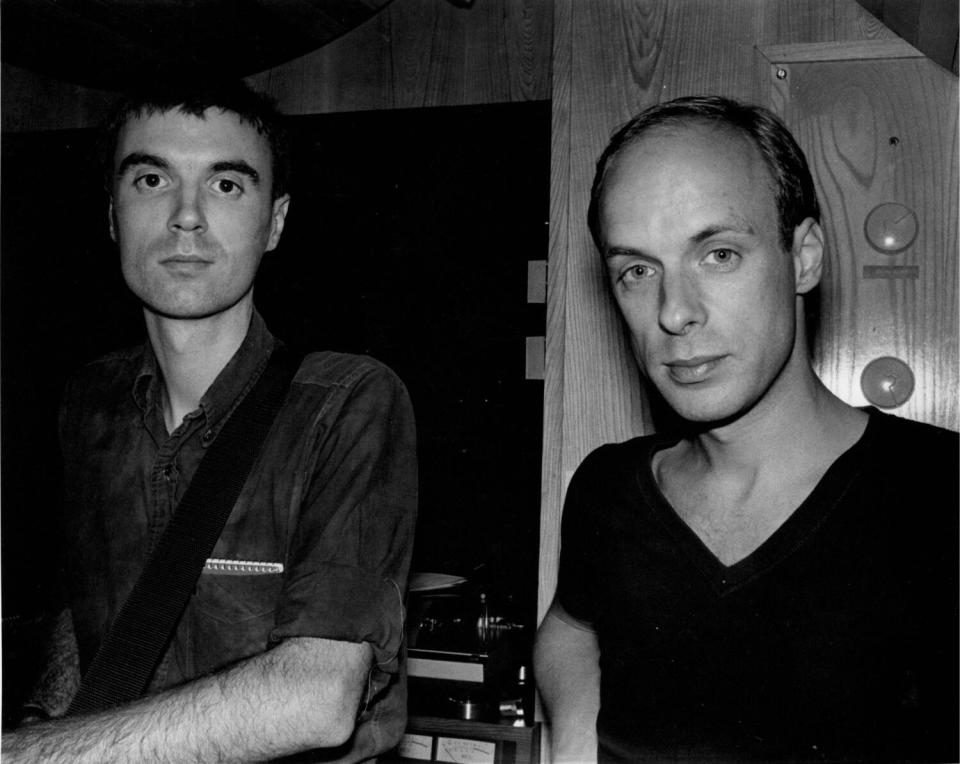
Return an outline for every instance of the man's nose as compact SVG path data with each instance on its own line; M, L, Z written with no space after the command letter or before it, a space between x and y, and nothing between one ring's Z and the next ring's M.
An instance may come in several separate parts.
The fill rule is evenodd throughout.
M206 230L206 225L202 194L195 189L183 188L176 197L175 205L170 218L169 227L172 231L181 232L196 232Z
M673 335L684 335L696 326L702 325L705 319L705 311L699 289L688 274L666 274L661 282L660 299L659 322L664 331Z

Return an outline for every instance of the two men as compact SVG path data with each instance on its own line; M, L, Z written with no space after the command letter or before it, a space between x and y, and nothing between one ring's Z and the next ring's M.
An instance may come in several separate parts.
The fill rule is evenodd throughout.
M144 698L113 709L25 727L3 738L5 761L209 761L264 760L323 748L297 760L362 760L388 749L398 740L405 724L405 693L399 664L405 590L416 507L415 431L410 403L402 384L387 368L367 357L315 352L304 358ZM68 385L61 411L61 440L65 463L69 550L65 610L58 623L52 667L36 698L38 708L52 717L63 714L77 686L77 674L86 670L209 448L263 371L278 344L253 305L253 283L261 258L279 243L290 203L283 129L270 103L242 87L230 85L174 94L153 93L123 101L112 124L109 152L110 227L126 282L143 305L148 341L141 347L110 355L86 366Z
M831 394L816 376L808 359L803 300L821 279L825 246L814 187L802 152L773 114L720 98L706 97L671 101L641 114L615 135L598 163L591 204L591 228L642 372L677 418L677 430L602 447L586 458L569 485L564 512L559 580L555 600L537 636L536 676L551 718L555 754L559 760L803 761L957 760L957 434L848 405Z

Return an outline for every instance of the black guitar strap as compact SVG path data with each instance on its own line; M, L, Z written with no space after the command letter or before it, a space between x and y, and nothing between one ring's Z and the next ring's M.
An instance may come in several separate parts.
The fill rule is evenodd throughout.
M224 527L299 365L299 358L278 344L258 380L231 414L200 463L169 524L150 555L145 566L83 678L79 690L68 709L67 716L98 711L136 699L144 693L195 588L197 580Z

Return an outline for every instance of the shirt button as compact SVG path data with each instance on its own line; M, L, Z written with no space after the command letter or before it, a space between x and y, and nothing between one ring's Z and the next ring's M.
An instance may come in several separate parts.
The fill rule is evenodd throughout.
M172 478L174 473L174 468L172 464L167 464L169 465L164 466L162 473L165 480L169 481L173 479Z
M208 429L202 433L201 440L204 445L209 444L212 440L214 436L213 429Z

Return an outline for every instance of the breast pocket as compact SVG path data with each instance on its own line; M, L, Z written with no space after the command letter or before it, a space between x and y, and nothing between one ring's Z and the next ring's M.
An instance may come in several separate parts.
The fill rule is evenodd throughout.
M267 647L282 586L282 575L278 573L242 575L205 572L200 577L191 609L193 613L191 634L194 645L195 668L201 673L212 671L234 662L263 652Z

